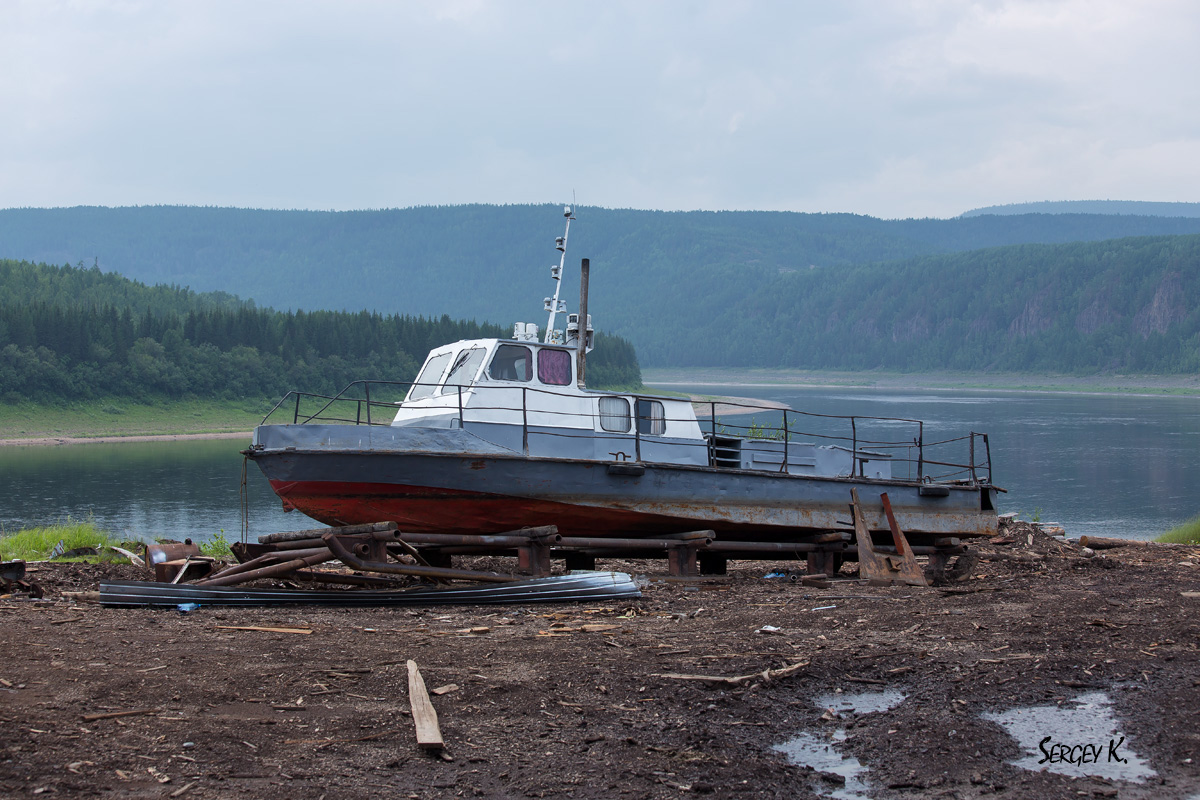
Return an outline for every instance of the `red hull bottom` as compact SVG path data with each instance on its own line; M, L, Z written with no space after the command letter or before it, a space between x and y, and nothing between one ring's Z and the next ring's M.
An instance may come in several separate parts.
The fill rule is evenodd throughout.
M298 510L320 522L333 526L393 521L404 531L424 533L477 534L498 533L542 525L555 525L564 536L621 536L632 533L666 533L708 529L744 534L758 534L767 539L778 537L782 531L777 527L700 521L633 510L586 506L529 498L511 497L426 487L398 487L390 484L271 481L272 488L283 500L285 506Z

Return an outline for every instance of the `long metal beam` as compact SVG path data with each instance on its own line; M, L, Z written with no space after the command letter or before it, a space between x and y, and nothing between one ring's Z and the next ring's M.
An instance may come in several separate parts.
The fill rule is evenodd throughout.
M420 588L396 591L357 590L321 591L160 584L146 581L101 581L100 600L102 605L112 607L171 607L184 603L196 603L202 606L272 606L295 605L360 606L398 606L507 604L577 601L581 600L598 601L641 597L641 591L626 572L599 572L542 578L497 585L441 588Z

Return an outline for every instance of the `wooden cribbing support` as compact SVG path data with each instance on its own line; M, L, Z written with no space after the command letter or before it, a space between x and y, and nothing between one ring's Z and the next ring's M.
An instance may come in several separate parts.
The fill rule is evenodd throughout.
M416 732L417 743L420 748L431 750L439 750L444 748L444 742L441 734L436 712L433 707L425 684L415 661L407 660L409 683L409 697L411 710Z

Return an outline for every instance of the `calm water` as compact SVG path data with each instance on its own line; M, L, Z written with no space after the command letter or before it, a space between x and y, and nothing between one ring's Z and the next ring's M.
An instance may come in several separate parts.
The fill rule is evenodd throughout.
M0 447L0 474L3 486L0 502L0 525L4 530L91 517L102 527L124 537L149 539L162 538L205 540L222 531L229 541L238 540L241 527L239 496L243 458L238 451L249 445L249 438L178 442L101 443L45 447ZM286 515L259 469L251 463L246 472L251 535L316 527L311 520L295 512Z
M925 419L927 441L973 431L990 433L995 483L1009 490L1000 499L1001 509L1065 524L1070 535L1111 535L1150 538L1200 512L1200 398L1140 397L974 391L889 391L862 389L804 389L767 387L690 386L670 388L710 394L738 394L779 401L812 412ZM5 530L90 516L105 528L130 537L206 538L222 530L233 541L240 532L239 489L245 440L99 444L47 447L0 447L0 525ZM297 513L286 514L259 471L251 462L247 469L250 535L307 528L313 523Z
M806 389L773 387L671 386L676 390L708 394L736 394L780 401L796 409L820 413L912 418L925 420L925 441L962 435L972 430L990 434L994 484L1009 490L999 498L1000 510L1064 524L1070 536L1097 535L1151 538L1200 513L1200 398L1116 396L1055 393L943 390Z

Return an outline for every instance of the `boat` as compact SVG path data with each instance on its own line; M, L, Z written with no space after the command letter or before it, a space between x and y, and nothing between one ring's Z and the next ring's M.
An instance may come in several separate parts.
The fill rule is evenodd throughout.
M555 240L560 260L550 268L556 291L542 303L550 318L540 339L537 324L516 322L512 337L457 341L432 349L414 381L357 380L335 396L289 392L255 430L246 457L257 464L284 505L327 525L339 526L389 521L414 534L493 534L554 524L562 539L662 537L704 530L722 542L771 543L804 541L854 530L849 507L856 489L863 522L873 533L889 532L889 513L917 547L997 532L996 496L987 435L975 432L927 442L925 423L915 420L848 415L834 416L716 401L697 403L686 397L588 388L584 377L595 331L587 307L589 261L582 258L580 307L559 331L555 321L567 311L559 292L574 208L567 206L565 234Z

